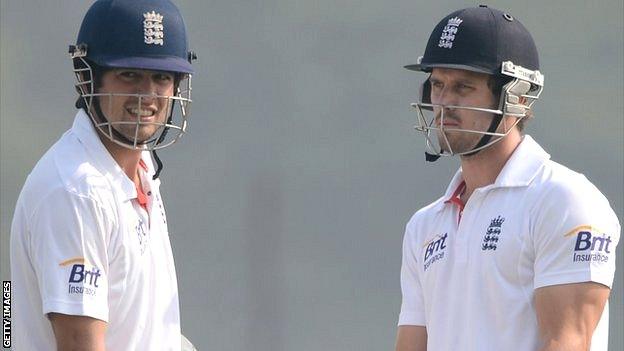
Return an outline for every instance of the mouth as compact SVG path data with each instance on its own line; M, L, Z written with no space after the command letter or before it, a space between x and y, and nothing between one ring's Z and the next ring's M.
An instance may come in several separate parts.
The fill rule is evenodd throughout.
M459 127L460 123L458 116L453 115L455 114L449 113L445 113L442 118L442 114L438 112L435 117L435 125L438 127Z
M459 123L451 120L445 120L444 123L440 123L439 119L438 121L437 119L436 124L439 128L440 126L447 127L458 127L459 125Z
M149 108L127 107L126 110L131 116L136 117L140 117L142 121L143 120L149 120L154 118L157 112L156 109L150 108Z

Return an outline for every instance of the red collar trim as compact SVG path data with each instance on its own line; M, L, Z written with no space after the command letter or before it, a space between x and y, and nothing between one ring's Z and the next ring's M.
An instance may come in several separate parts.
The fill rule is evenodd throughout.
M458 186L451 197L443 202L446 203L451 203L457 205L461 212L464 208L464 204L461 200L461 196L464 192L466 188L466 184L463 180Z
M146 164L143 160L144 159L140 159L139 161L139 165L146 173L148 170L148 168Z
M140 206L147 210L148 199L141 186L136 184L135 183L135 187L137 194L137 200ZM146 164L143 160L144 159L140 159L139 161L139 165L146 173L148 170L148 168Z
M135 184L135 186L137 193L137 200L140 206L147 210L148 199L141 186L136 186Z

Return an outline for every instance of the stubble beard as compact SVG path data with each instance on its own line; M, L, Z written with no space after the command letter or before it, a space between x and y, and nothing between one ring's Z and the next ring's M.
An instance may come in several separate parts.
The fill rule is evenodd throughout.
M137 125L135 124L117 124L113 123L112 127L119 133L131 142L135 142L135 134L136 136L136 144L141 145L146 143L153 139L162 127L161 125L155 123L146 123ZM136 132L138 127L138 133Z
M477 145L479 138L479 134L467 132L459 130L445 130L444 126L440 125L440 129L437 130L438 143L442 152L451 153L455 154L470 151ZM439 122L450 121L460 124L460 118L453 112L447 110L444 113L444 121ZM460 129L460 126L451 126L447 129ZM438 113L435 120L440 120L440 113Z
M451 151L455 154L459 153L468 152L474 148L477 144L481 136L478 134L461 131L446 131L438 130L438 142L442 150L442 151L450 153ZM442 135L443 132L445 134L446 138Z

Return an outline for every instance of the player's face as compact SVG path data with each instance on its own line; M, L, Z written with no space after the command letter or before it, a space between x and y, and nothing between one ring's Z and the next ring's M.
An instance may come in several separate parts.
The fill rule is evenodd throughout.
M106 120L120 133L129 140L136 140L138 144L147 141L162 127L162 123L165 123L171 109L171 100L166 98L174 95L174 76L171 72L131 69L113 69L105 72L102 76L102 84L97 92L105 94L142 94L142 96L120 95L100 96L100 106ZM142 124L136 124L137 120Z
M489 75L458 69L434 68L429 79L431 86L431 103L449 106L459 106L495 109L497 104L495 97L488 86ZM493 118L493 114L485 112L455 108L444 108L444 128L480 131L487 131ZM443 132L454 153L471 151L477 144L483 135L476 133L469 133L460 131L438 130L438 138L443 151L450 151L442 135ZM436 126L440 127L442 107L434 107L435 119Z

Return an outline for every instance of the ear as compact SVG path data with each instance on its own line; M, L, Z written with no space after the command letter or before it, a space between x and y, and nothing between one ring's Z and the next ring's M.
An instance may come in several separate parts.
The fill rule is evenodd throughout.
M511 129L517 124L518 117L506 116L502 119L502 121L499 127L502 128L502 132L506 133Z
M506 108L505 112L512 114L525 114L529 110L527 104L527 99L523 95L529 91L531 86L529 82L518 80L512 86L506 99Z
M519 99L519 103L526 106L527 104L527 98L523 96L520 96Z

